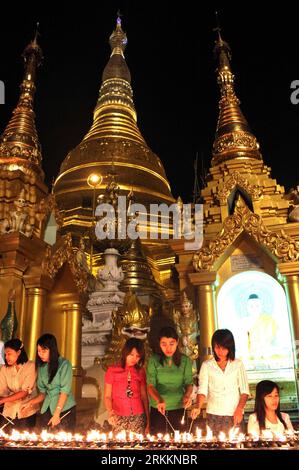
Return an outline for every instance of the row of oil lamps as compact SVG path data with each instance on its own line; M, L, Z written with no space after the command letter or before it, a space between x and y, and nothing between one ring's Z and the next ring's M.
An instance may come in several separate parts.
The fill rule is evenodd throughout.
M44 430L39 434L31 433L26 431L22 432L13 430L10 435L0 431L0 448L21 448L80 448L91 449L108 448L112 449L123 448L144 448L201 449L236 448L240 449L245 448L299 448L299 432L291 432L281 435L277 435L269 431L263 431L261 435L256 435L246 436L238 432L238 429L233 428L230 432L228 438L224 433L220 433L218 437L213 436L212 432L208 429L207 434L203 437L201 430L197 428L194 434L176 431L172 434L158 434L157 436L149 435L145 436L131 432L123 431L115 436L112 432L106 433L95 430L89 431L86 435L61 432L54 434Z

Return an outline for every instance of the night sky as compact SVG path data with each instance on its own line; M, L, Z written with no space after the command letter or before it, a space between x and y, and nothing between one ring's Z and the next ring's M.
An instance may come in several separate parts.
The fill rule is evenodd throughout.
M175 197L182 195L184 202L191 201L194 181L193 162L197 152L205 167L209 167L218 113L219 92L215 74L216 64L213 57L215 12L218 8L223 38L230 44L232 51L232 68L235 75L235 90L241 102L241 108L260 144L265 163L272 167L272 177L288 189L298 184L299 130L299 106L291 103L291 82L299 79L298 12L288 6L273 7L265 14L257 8L243 4L237 10L222 2L204 7L199 3L196 9L194 2L181 2L177 7L171 2L161 1L100 1L88 10L83 5L54 8L50 2L44 2L44 14L27 5L18 7L12 2L2 20L0 35L0 80L5 81L6 103L0 106L0 130L4 129L16 104L23 72L21 53L34 35L36 21L40 22L40 42L44 55L44 63L38 72L36 102L37 128L43 151L43 165L48 185L58 173L60 165L68 152L78 144L89 129L101 82L101 75L110 55L109 37L115 26L117 8L122 12L122 26L128 37L128 44L125 54L131 74L139 127L150 148L158 154L164 166Z

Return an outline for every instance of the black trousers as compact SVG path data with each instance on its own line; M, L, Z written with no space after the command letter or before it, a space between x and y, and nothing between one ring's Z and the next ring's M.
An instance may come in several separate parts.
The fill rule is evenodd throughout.
M60 431L73 432L75 431L76 421L76 405L68 410L62 412L59 417L61 417L70 411L70 413L64 418L62 420L60 424L54 427L48 425L49 420L52 418L52 414L49 407L46 412L40 415L38 421L38 427L40 431L43 429L47 429L48 431L52 431L56 432Z
M160 413L157 409L150 407L150 430L151 434L155 434L162 433L162 434L169 433L169 434L173 433L173 428L169 425L168 421L169 421L175 430L179 430L181 432L188 432L190 423L186 411L185 416L184 424L181 423L182 419L184 415L184 409L179 409L167 411L165 413L168 420L167 422L165 416Z
M35 414L25 418L20 418L22 419L14 418L8 418L15 423L14 424L14 425L10 424L5 418L4 416L0 416L0 428L6 424L8 425L4 427L3 431L8 434L14 429L21 431L25 430L32 431L35 426L36 422L36 414Z

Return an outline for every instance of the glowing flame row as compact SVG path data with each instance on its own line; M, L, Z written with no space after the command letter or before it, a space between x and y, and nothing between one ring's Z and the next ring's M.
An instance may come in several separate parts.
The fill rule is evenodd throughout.
M242 442L248 440L257 441L261 439L270 441L277 440L284 442L298 433L291 431L286 431L285 434L277 434L269 430L262 431L261 435L253 434L248 438L243 434L239 432L239 428L232 428L229 432L228 438L222 431L216 439L211 430L208 426L206 436L202 437L202 433L201 429L197 428L194 435L186 432L175 431L173 438L168 434L158 434L155 436L149 434L145 436L133 432L129 432L124 430L115 435L111 432L105 433L95 430L89 431L86 436L78 433L75 434L63 432L53 433L43 430L39 435L35 433L31 433L27 431L20 432L14 429L9 436L4 431L0 430L0 439L9 440L13 442L25 441L34 442L79 442L99 442L103 443L114 442L141 442L145 440L152 442L158 441L165 442L183 443L202 442L210 442L216 440L223 442Z

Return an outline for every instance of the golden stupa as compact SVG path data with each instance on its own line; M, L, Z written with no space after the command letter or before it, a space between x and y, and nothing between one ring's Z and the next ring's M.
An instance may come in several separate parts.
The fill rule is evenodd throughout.
M218 59L217 80L220 90L219 114L211 164L201 196L203 203L203 243L198 252L186 251L182 240L170 242L179 259L176 268L180 275L180 290L189 289L198 308L200 331L200 360L211 357L211 337L217 328L230 328L234 333L247 365L252 392L258 380L266 379L276 380L282 384L284 406L291 411L297 408L298 402L296 381L299 371L296 360L293 355L295 341L299 338L299 223L288 217L293 204L285 191L271 176L271 169L264 163L257 141L240 109L240 102L235 93L234 80L230 64L231 53L228 45L218 32L215 50ZM285 331L275 336L267 362L263 357L263 350L253 367L248 349L250 342L250 328L246 326L251 320L246 310L248 300L253 300L260 308L263 301L264 312L260 314L264 321L269 318L281 325L276 331ZM248 328L240 345L242 328ZM261 350L266 349L266 330ZM283 350L289 350L282 360ZM289 370L283 376L282 369ZM248 406L252 407L254 402L249 402Z
M95 108L92 126L78 146L69 153L61 165L60 172L54 184L54 193L60 208L65 211L64 226L73 232L84 232L91 223L92 217L92 203L93 189L87 185L87 178L92 173L98 173L103 177L103 181L97 192L98 194L105 188L112 163L117 176L117 181L120 190L119 195L126 195L133 189L136 201L148 207L150 203L170 203L174 202L162 163L157 155L153 153L146 143L137 125L136 111L134 106L130 72L125 60L124 53L127 42L127 38L121 26L121 21L118 17L116 28L110 37L111 55L102 75L102 84L100 89L98 101Z

